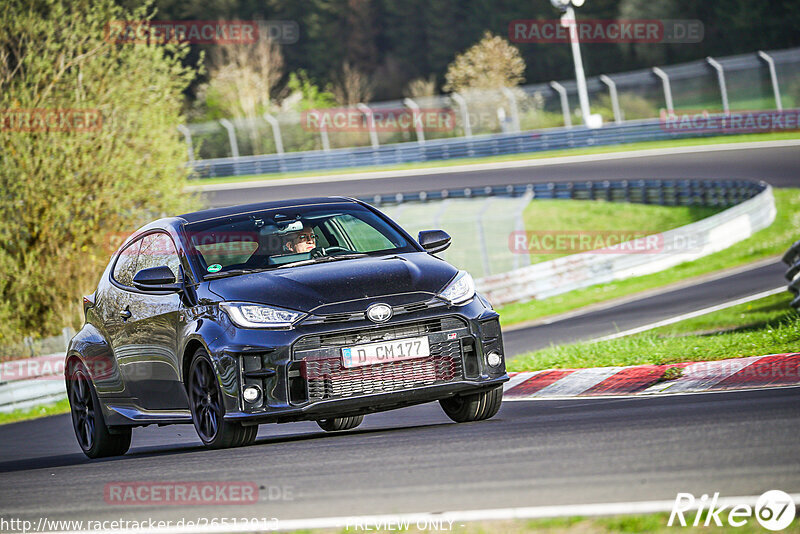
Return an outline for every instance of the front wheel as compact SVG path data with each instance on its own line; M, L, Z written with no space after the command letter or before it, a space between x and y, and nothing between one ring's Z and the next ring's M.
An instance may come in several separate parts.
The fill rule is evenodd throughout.
M188 389L193 422L199 437L208 448L217 449L249 445L255 441L258 429L258 425L246 426L225 420L221 393L211 359L205 349L198 349L193 358L188 377Z
M131 427L114 427L113 431L106 425L100 404L88 371L82 363L76 363L71 366L68 376L69 380L68 398L70 405L73 426L79 445L86 456L92 459L104 457L124 455L128 451L131 441Z
M443 410L449 418L458 423L484 420L493 417L499 410L502 402L503 392L503 387L499 386L488 391L466 395L456 396L445 399L439 401Z
M338 431L349 430L358 426L363 422L364 416L360 415L358 416L342 417L319 420L316 422L322 429L329 432Z

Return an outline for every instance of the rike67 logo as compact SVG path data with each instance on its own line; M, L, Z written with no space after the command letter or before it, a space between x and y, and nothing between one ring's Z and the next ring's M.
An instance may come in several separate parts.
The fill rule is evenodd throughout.
M685 526L701 527L716 526L743 527L754 517L763 528L773 531L779 531L791 526L796 514L796 505L792 496L780 490L770 490L761 495L757 500L754 507L748 504L737 502L736 498L720 499L719 493L714 493L710 500L708 495L702 495L699 500L689 493L678 493L667 524L669 526Z

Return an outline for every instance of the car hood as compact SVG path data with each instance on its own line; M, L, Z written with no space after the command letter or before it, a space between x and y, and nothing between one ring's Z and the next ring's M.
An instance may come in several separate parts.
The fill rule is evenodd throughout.
M457 269L442 260L423 252L368 257L280 269L209 281L208 289L226 301L241 301L272 305L311 313L319 307L342 302L407 293L420 293L428 298L437 293L456 275Z

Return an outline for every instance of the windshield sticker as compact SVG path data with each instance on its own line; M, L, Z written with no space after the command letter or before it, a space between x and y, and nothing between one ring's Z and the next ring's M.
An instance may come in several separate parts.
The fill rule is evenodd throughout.
M223 265L219 264L212 264L207 267L207 271L211 273L217 272L221 270Z

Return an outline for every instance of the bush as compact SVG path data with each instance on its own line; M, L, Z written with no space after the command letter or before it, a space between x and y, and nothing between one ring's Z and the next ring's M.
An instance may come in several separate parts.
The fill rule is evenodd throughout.
M181 64L189 48L175 45L117 45L105 40L105 26L109 21L145 19L145 10L125 11L110 0L8 0L0 16L0 112L3 120L0 136L4 152L0 165L0 186L3 192L0 214L0 345L12 342L25 335L41 336L58 333L65 325L79 326L82 316L80 296L92 291L111 253L112 236L135 229L148 219L189 209L196 201L182 193L187 175L185 146L175 128L181 121L182 93L196 73ZM29 109L97 110L102 120L98 128L70 129L49 126L20 132L14 116L31 116Z

